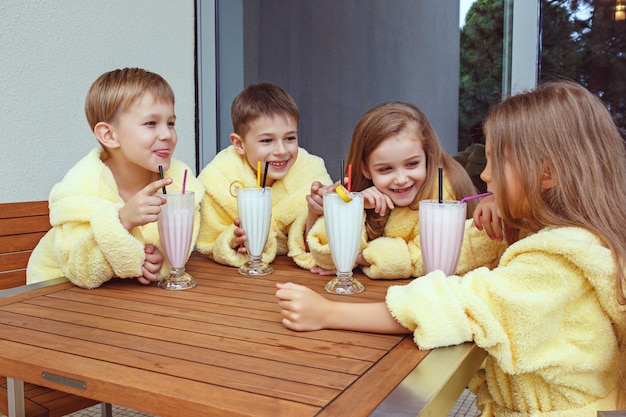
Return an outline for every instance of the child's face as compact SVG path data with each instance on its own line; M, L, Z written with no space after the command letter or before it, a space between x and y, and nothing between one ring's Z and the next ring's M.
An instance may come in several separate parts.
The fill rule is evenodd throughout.
M391 198L395 206L408 206L414 201L426 178L426 157L421 140L418 137L416 127L410 125L402 131L385 139L369 156L363 170L366 177L370 178L377 189Z
M174 104L170 102L155 101L152 95L148 93L138 99L124 112L119 115L110 125L119 150L116 154L116 158L124 158L126 164L138 166L152 172L157 172L160 164L165 169L169 168L171 157L178 140L175 128L175 121Z
M263 116L258 118L250 123L250 129L243 138L235 134L231 134L231 141L239 154L244 156L256 174L257 162L261 160L261 175L263 175L266 161L269 162L266 185L270 186L277 180L284 178L297 159L298 147L297 124L293 118L276 115L271 117Z
M526 218L530 211L529 203L522 188L520 178L517 172L513 167L509 160L506 160L504 164L504 184L499 188L504 191L504 196L495 196L499 204L505 204L509 210L514 219L519 219ZM491 140L487 136L485 151L487 162L485 167L481 175L481 179L487 183L488 191L494 193L494 187L492 187L492 181L491 162L492 158L491 151ZM499 209L502 213L502 208Z

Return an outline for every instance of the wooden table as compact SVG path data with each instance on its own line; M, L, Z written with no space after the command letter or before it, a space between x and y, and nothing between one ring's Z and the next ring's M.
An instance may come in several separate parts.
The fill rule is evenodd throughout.
M84 290L66 282L40 288L0 291L0 335L0 373L17 382L14 394L18 416L20 409L20 382L25 381L161 416L369 416L392 391L404 390L402 380L416 372L416 367L429 352L418 350L410 335L381 335L343 331L292 332L283 327L275 293L275 282L290 281L306 285L323 293L323 285L330 279L301 270L285 256L273 261L274 273L266 277L243 277L235 269L215 264L199 254L193 254L186 268L198 281L198 287L185 291L168 291L152 286L142 286L131 280L114 280L95 290ZM328 296L332 298L357 302L383 300L388 286L409 281L375 281L359 275L367 290L358 296ZM463 355L476 350L472 345L467 345ZM453 362L451 372L461 367ZM474 358L472 368L482 361ZM436 395L448 389L443 386Z

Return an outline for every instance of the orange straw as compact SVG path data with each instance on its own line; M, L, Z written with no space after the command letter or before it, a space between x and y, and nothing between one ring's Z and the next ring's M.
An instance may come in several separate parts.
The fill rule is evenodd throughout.
M259 161L257 161L257 188L260 188L261 186L261 162Z

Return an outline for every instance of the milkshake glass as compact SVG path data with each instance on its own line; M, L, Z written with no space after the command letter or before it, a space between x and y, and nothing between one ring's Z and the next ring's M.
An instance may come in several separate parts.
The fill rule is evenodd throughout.
M159 281L158 287L173 290L182 290L196 287L196 282L192 276L185 272L185 265L189 256L193 232L195 208L195 202L194 191L183 194L177 193L171 193L160 195L167 200L161 208L158 220L158 227L161 243L170 267L169 276Z
M363 193L348 193L352 199L349 203L345 201L335 192L324 194L323 203L325 227L331 254L336 270L336 277L325 285L325 290L330 293L346 295L359 293L364 291L364 286L354 277L352 271L360 248L361 232L362 234L364 204Z
M459 260L464 233L466 214L466 203L452 200L446 200L441 203L436 200L422 200L419 204L420 241L423 264L426 273L436 270L441 270L448 276L454 274Z
M247 187L249 188L238 188L237 193L238 214L240 221L240 227L244 230L246 238L245 245L247 251L249 255L249 261L240 267L238 272L243 275L249 275L258 276L271 274L273 270L268 264L262 261L262 255L268 236L271 222L272 202L272 187L258 188Z

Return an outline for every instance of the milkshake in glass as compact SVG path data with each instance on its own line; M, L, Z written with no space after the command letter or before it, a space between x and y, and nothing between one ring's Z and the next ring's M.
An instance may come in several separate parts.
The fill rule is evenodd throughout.
M240 274L258 276L271 274L273 270L268 264L262 261L262 255L268 236L271 222L272 202L272 191L271 187L259 188L253 188L238 188L237 193L238 214L240 221L240 226L244 231L246 237L245 246L249 256L249 261L238 269Z
M436 270L441 270L448 276L454 274L459 260L464 233L466 214L466 203L452 200L446 200L441 203L436 200L421 200L419 206L420 241L423 264L426 273Z
M195 205L194 191L183 194L177 193L170 193L161 195L167 202L161 208L158 220L158 227L161 243L170 267L170 273L168 277L159 281L158 286L166 289L179 290L192 288L196 286L196 281L184 269L189 255L193 232Z
M336 270L336 276L325 286L325 290L330 293L347 295L361 293L364 289L363 285L354 277L352 272L360 247L360 243L363 224L363 216L364 206L363 193L347 193L352 198L348 203L335 192L324 194L323 201L324 217L326 232L331 254Z

